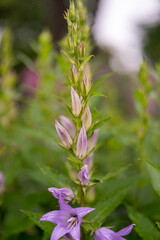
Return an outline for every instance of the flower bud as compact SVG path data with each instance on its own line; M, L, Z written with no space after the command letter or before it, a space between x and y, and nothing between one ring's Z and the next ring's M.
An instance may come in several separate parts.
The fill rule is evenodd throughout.
M86 186L89 184L89 176L88 167L89 166L85 165L81 168L81 170L78 175L78 179L81 181L81 185L85 187Z
M94 156L93 151L87 158L83 160L83 164L88 166L88 169L91 169L93 164L93 154Z
M54 188L48 188L48 191L52 193L52 194L55 198L59 199L60 195L64 200L71 201L75 198L75 196L73 192L71 192L73 191L67 188L64 188L60 189L56 188L52 187Z
M79 56L82 57L83 57L83 48L81 42L78 47Z
M88 104L83 115L82 116L81 121L82 119L82 122L86 129L87 131L90 127L92 122L92 118L90 110Z
M75 116L78 117L81 111L82 107L82 105L79 97L77 93L73 88L74 87L71 87L71 91L72 105L72 111Z
M64 127L68 132L69 134L70 132L71 137L74 138L75 136L76 131L72 121L68 118L62 115L59 117L61 122Z
M69 134L65 128L56 120L55 122L55 126L58 134L62 142L66 148L70 148L73 142Z
M77 83L78 79L78 75L77 70L75 66L76 65L73 65L72 72L75 83Z
M88 93L91 87L91 85L90 81L86 72L85 72L83 80L84 80L84 83L87 94Z
M79 133L77 143L77 157L81 159L81 158L85 157L85 156L87 152L87 137L85 128L82 124L82 127Z
M88 152L92 150L96 145L97 140L98 136L99 129L96 129L93 134L92 136L88 141Z
M0 174L0 196L4 190L4 182L5 182L3 173L1 171Z

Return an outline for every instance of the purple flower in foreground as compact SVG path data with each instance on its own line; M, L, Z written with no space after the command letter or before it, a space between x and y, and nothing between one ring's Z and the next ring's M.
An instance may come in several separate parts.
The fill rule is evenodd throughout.
M79 133L77 143L77 157L81 158L80 159L84 157L85 157L85 156L87 152L87 136L86 131L84 126L82 124L82 127Z
M87 186L89 183L89 176L88 167L89 166L85 165L81 168L81 170L78 175L78 179L81 181L81 185L83 186Z
M71 192L73 191L67 188L64 188L60 189L56 188L52 187L54 188L48 188L48 191L51 192L54 197L58 199L60 198L60 196L64 199L68 201L72 201L73 200L75 196L73 192Z
M3 173L1 171L0 173L0 195L1 195L4 189L4 182L5 182Z
M118 232L115 232L107 228L103 227L98 230L95 231L94 235L94 239L97 240L126 240L121 236L125 236L129 234L130 234L130 231L131 233L133 226L136 224L132 224L128 226L129 227L124 228Z
M73 208L65 202L61 196L60 195L59 201L60 209L59 211L55 211L49 212L42 216L40 220L41 221L48 221L57 224L53 231L50 239L53 240L57 240L64 236L65 239L69 239L71 238L75 240L80 240L80 227L82 220L83 217L95 209L91 208L83 207L76 208Z

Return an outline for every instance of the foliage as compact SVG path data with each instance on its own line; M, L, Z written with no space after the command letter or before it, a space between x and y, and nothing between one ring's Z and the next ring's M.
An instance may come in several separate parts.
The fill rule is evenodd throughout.
M47 187L68 188L75 192L76 198L72 203L76 206L80 204L96 208L96 210L91 213L83 220L82 227L86 235L86 239L93 239L92 233L102 226L114 226L117 231L122 227L128 226L131 222L136 224L134 232L126 238L130 240L149 239L159 240L160 236L159 224L160 220L159 212L160 188L160 155L159 112L153 113L150 104L155 105L157 110L160 103L159 93L160 81L160 68L158 64L155 70L149 68L145 62L143 63L138 76L135 80L135 88L131 97L135 106L135 113L129 118L117 104L117 96L113 94L113 101L108 101L108 95L115 92L115 86L107 80L110 76L116 78L116 73L98 77L93 85L92 76L98 71L99 65L96 59L92 57L91 52L92 47L89 38L90 32L89 27L86 23L86 11L81 1L77 1L76 9L72 2L70 9L65 15L68 25L68 35L59 43L63 49L60 54L53 47L50 32L46 30L42 32L33 48L37 58L33 60L23 53L19 56L26 66L27 75L20 74L15 70L16 56L13 52L12 45L12 34L9 29L5 29L0 47L0 140L1 153L0 170L4 175L5 181L4 188L0 195L0 227L3 240L18 239L48 239L55 225L47 222L39 222L40 217L47 212L57 209L57 200L47 192ZM95 130L100 128L97 147L92 149L81 159L76 156L76 143L82 124L82 117L88 104L91 110L92 123L87 130L88 139L92 137ZM68 150L59 140L52 122L63 114L71 118L76 128L76 133L72 147ZM90 171L90 184L79 192L81 186L77 174L83 165L83 160L94 151L94 166ZM70 94L71 85L83 99L82 109L77 118L73 112ZM88 75L89 87L83 81L86 70ZM73 64L77 71L73 71ZM154 81L150 78L154 74ZM69 153L66 158L66 149ZM84 193L85 199L81 202ZM43 232L43 238L41 228Z

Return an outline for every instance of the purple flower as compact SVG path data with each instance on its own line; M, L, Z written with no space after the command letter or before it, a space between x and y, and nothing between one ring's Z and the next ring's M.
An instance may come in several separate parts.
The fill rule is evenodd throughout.
M71 120L68 118L62 115L59 117L61 122L65 129L69 132L73 139L75 137L75 133L76 133L74 126Z
M86 186L89 184L89 176L88 167L89 166L85 165L81 168L81 170L78 175L78 179L81 181L81 185L85 187Z
M85 157L85 156L87 152L87 137L85 128L82 124L82 127L79 133L77 143L77 157L81 159L81 158Z
M73 200L75 196L73 192L69 189L65 188L60 189L56 188L52 187L54 188L48 188L48 191L51 192L54 197L58 199L60 198L60 196L64 199L68 201L72 201Z
M0 195L1 195L4 189L4 182L5 182L3 173L1 171L0 173Z
M103 227L98 230L95 231L94 235L94 239L97 240L126 240L121 236L125 236L129 234L130 234L130 231L131 233L133 226L136 224L131 224L131 225L125 228L124 228L118 232L115 232L107 228Z
M53 231L50 239L53 240L57 240L63 237L66 239L72 238L72 239L76 240L80 240L80 227L82 220L83 217L95 209L91 208L83 207L76 208L73 208L65 202L63 198L60 196L59 200L60 210L56 211L52 211L47 213L41 217L40 221L48 221L57 224Z
M58 134L62 142L66 148L70 148L73 142L67 130L56 120L55 122L55 126Z

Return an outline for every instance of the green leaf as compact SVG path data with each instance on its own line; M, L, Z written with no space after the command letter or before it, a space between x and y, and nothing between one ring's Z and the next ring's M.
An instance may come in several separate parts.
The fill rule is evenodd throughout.
M112 172L108 173L103 177L99 177L99 178L96 177L96 179L100 179L99 180L103 182L118 175L119 174L127 170L132 164L129 164L129 165L122 167Z
M69 54L68 54L63 50L61 50L61 54L62 52L74 66L75 64L75 62Z
M91 130L92 130L92 132L95 130L100 128L105 122L109 121L110 117L107 117L107 118L100 120L94 124Z
M160 222L156 222L157 225L160 230Z
M107 216L120 204L126 195L129 189L129 188L125 189L124 189L117 192L109 198L95 205L95 209L94 211L90 213L89 217L86 219L93 221L100 221L98 222L104 221Z
M127 207L128 211L129 217L132 221L135 225L136 223L135 229L138 234L145 240L159 240L160 238L160 234L151 221L146 217L140 213L136 212L132 207L129 206Z
M153 188L158 194L160 197L160 170L152 163L148 161L146 161L147 163L147 167L149 174L151 178L151 181Z
M34 223L35 224L39 227L46 232L50 233L51 234L55 225L53 223L44 221L40 222L39 221L43 214L39 214L34 212L26 211L22 210L23 213L29 217L29 219L33 221Z
M71 155L67 158L71 164L77 167L78 166L80 165L81 168L83 165L82 160L79 159Z
M52 169L51 171L51 168L44 166L40 166L40 169L43 174L48 180L52 187L53 186L59 188L67 187L66 186L66 179L64 175L59 173Z
M93 85L91 91L92 92L97 91L97 89L99 89L102 85L103 87L102 82L106 80L115 74L115 72L111 72L113 73L109 73L103 76L96 80L96 81Z
M82 223L82 225L88 232L88 230L91 231L95 231L95 230L100 228L101 224L100 226L100 222L93 222L87 221L85 218Z
M146 97L144 93L138 90L135 90L134 92L134 96L137 101L144 107L148 106L147 105L147 102Z
M86 63L93 57L95 56L93 55L89 55L91 56L86 57L80 67L80 71L82 71Z

